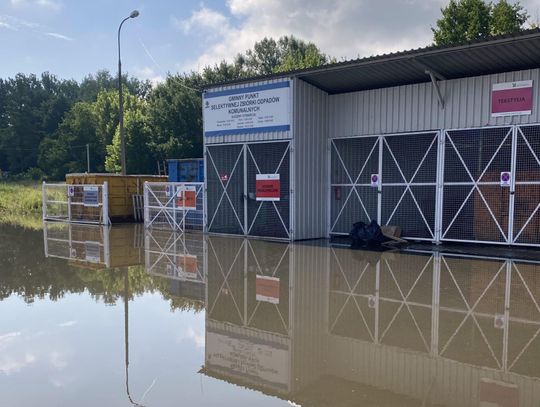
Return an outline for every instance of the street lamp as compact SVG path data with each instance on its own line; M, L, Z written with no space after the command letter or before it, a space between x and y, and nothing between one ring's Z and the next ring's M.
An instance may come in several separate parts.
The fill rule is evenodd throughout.
M120 35L122 26L127 19L135 18L139 15L139 11L133 10L129 16L122 20L119 26L118 31L118 76L119 98L119 124L120 130L121 164L121 171L122 175L126 175L127 171L126 162L126 154L125 139L123 117L123 104L122 81L121 63L120 42Z

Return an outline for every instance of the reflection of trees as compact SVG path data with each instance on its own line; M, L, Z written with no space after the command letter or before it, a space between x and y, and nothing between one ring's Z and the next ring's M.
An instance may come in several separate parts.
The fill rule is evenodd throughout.
M44 258L43 249L43 236L41 232L25 230L9 226L0 226L0 254L0 301L13 295L21 296L26 303L31 303L37 299L47 298L54 301L61 299L66 295L87 292L96 300L109 304L115 304L127 294L129 300L146 293L152 293L159 292L171 305L171 309L194 310L198 311L203 308L203 304L186 298L177 297L168 291L169 287L167 279L154 278L146 273L144 267L140 265L127 267L128 275L128 291L125 290L125 268L97 270L79 267L64 260Z

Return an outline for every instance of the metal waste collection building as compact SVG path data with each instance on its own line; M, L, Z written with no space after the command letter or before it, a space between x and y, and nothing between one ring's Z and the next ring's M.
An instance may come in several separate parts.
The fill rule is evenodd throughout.
M354 222L376 220L381 224L399 225L405 238L436 242L453 241L524 245L540 245L540 116L538 107L540 46L540 30L529 30L518 34L446 47L432 47L332 64L320 67L211 85L203 93L206 201L206 232L294 240L319 238L348 233Z

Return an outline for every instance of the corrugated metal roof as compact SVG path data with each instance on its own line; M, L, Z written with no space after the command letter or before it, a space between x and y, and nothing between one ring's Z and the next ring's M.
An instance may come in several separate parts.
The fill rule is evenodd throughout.
M445 79L452 79L528 69L538 68L540 59L540 29L533 29L514 34L494 37L451 46L433 46L325 65L319 67L248 78L217 84L207 85L206 89L218 86L266 80L270 78L293 77L299 78L331 94L341 93L417 83L427 82L431 79L426 73L427 69Z

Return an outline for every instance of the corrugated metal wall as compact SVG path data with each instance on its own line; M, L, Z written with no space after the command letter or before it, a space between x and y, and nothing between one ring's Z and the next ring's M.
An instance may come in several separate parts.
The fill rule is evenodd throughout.
M465 364L443 358L432 358L428 355L405 350L337 337L332 337L328 347L333 350L329 362L328 373L345 379L367 384L411 397L428 400L439 405L462 407L468 406L473 407L478 406L479 383L482 377L516 384L520 389L520 406L535 407L540 399L540 383L535 379L510 373L503 373L489 369Z
M291 131L280 131L276 132L268 132L220 136L204 137L204 141L206 145L214 144L248 142L252 142L274 140L279 140L291 138L292 136ZM208 92L212 92L243 88L268 84L282 82L289 80L286 78L280 78L271 80L240 84L213 88L208 90ZM292 87L291 88L291 92L293 92ZM292 110L292 103L290 109ZM291 115L292 118L292 111Z
M329 96L329 129L328 138L419 131L438 129L446 129L495 125L536 123L540 121L540 111L538 107L540 88L540 69L536 69L438 82L445 104L444 109L440 108L434 87L430 82L426 83L379 89ZM490 113L492 84L499 83L533 79L534 92L533 113L527 116L492 118Z
M293 234L295 240L324 237L328 235L327 229L328 181L327 137L328 131L328 94L312 86L301 80L294 80L294 118L293 122L294 136L294 156L293 160L294 170L294 215Z
M320 379L326 370L326 342L328 303L328 263L329 249L301 244L290 245L292 251L291 274L291 330L292 345L291 349L292 357L292 392L295 393L299 391Z

